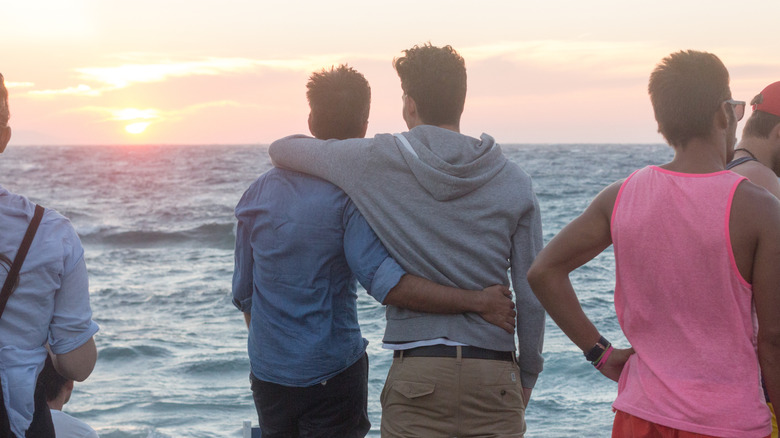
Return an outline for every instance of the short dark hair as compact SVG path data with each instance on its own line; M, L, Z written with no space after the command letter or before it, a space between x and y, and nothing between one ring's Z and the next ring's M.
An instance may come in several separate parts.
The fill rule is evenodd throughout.
M10 116L8 101L8 93L3 76L0 72L0 127L4 127L7 126Z
M780 124L780 116L772 114L759 110L754 110L750 117L746 122L743 132L743 137L753 137L766 139L777 124ZM761 104L762 94L757 94L750 103L752 105Z
M62 376L54 367L51 357L47 355L46 361L43 369L39 377L38 384L43 386L47 401L52 401L58 397L62 389L69 380Z
M658 126L658 130L672 146L681 147L694 138L706 136L712 127L713 117L724 101L731 98L728 70L716 55L705 52L688 50L674 53L663 59L651 73L648 89Z
M413 99L422 122L431 125L458 124L464 108L467 85L467 77L464 59L450 46L437 47L427 43L421 46L416 45L410 49L404 51L404 56L394 59L393 65L401 81L403 93Z
M329 69L312 73L307 84L307 98L311 112L312 134L321 139L342 139L360 137L364 135L364 127L369 115L371 95L370 86L363 75L347 65L341 65Z

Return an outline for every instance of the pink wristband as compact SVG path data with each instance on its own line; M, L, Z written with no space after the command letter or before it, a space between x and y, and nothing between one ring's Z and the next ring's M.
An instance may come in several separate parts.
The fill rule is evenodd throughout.
M596 369L599 370L606 364L607 360L614 348L610 345L610 346L604 353L599 361L595 366Z

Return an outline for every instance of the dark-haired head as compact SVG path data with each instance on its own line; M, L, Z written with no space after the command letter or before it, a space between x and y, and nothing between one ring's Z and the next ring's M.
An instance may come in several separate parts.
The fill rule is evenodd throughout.
M688 50L674 53L663 59L653 71L650 77L648 89L658 125L658 131L665 137L669 144L675 147L682 147L692 139L707 136L713 126L713 117L725 100L731 98L728 71L718 57L710 53Z
M416 46L404 51L404 56L394 59L393 65L399 76L404 94L413 99L421 121L425 124L438 126L445 125L458 125L464 108L467 85L467 77L464 59L450 46L436 47L428 43L421 46Z
M44 367L39 377L39 384L43 386L47 401L52 401L59 397L60 393L69 381L69 380L58 373L54 366L51 357L47 356Z
M311 75L307 84L307 98L310 107L309 126L312 135L320 139L341 139L361 137L365 136L370 108L371 93L369 84L363 75L347 65L341 65L329 70L324 69Z

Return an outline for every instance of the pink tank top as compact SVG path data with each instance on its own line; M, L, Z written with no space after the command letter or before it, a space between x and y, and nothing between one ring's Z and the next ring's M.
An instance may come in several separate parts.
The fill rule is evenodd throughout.
M618 395L613 408L652 422L681 430L722 437L765 437L771 433L770 417L761 387L752 299L752 286L743 279L736 266L729 236L729 215L734 192L744 178L729 171L706 174L681 174L650 166L634 172L622 185L614 207L611 228L616 264L615 307L621 328L636 352L627 363L619 379Z

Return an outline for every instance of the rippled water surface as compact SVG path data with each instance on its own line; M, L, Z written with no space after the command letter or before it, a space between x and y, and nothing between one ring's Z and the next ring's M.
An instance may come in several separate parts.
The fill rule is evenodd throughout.
M85 245L94 317L102 329L98 335L99 360L93 375L79 385L64 410L92 425L105 438L148 437L239 437L242 420L256 420L248 382L249 365L245 350L246 332L242 315L231 305L230 290L233 265L234 225L233 208L248 185L271 165L265 146L161 146L11 147L0 157L0 184L70 217ZM671 149L662 145L507 145L504 152L532 176L541 206L545 240L549 240L562 226L579 214L602 187L644 165L662 163L671 159ZM582 357L581 352L548 320L545 348L545 366L527 413L528 437L609 437L616 384L600 376ZM605 336L618 344L624 341L614 316L612 301L614 262L609 250L572 275L583 306ZM373 426L370 436L379 436L379 395L392 356L379 346L384 326L384 309L364 293L357 306L364 335L369 340L370 372L369 412Z

